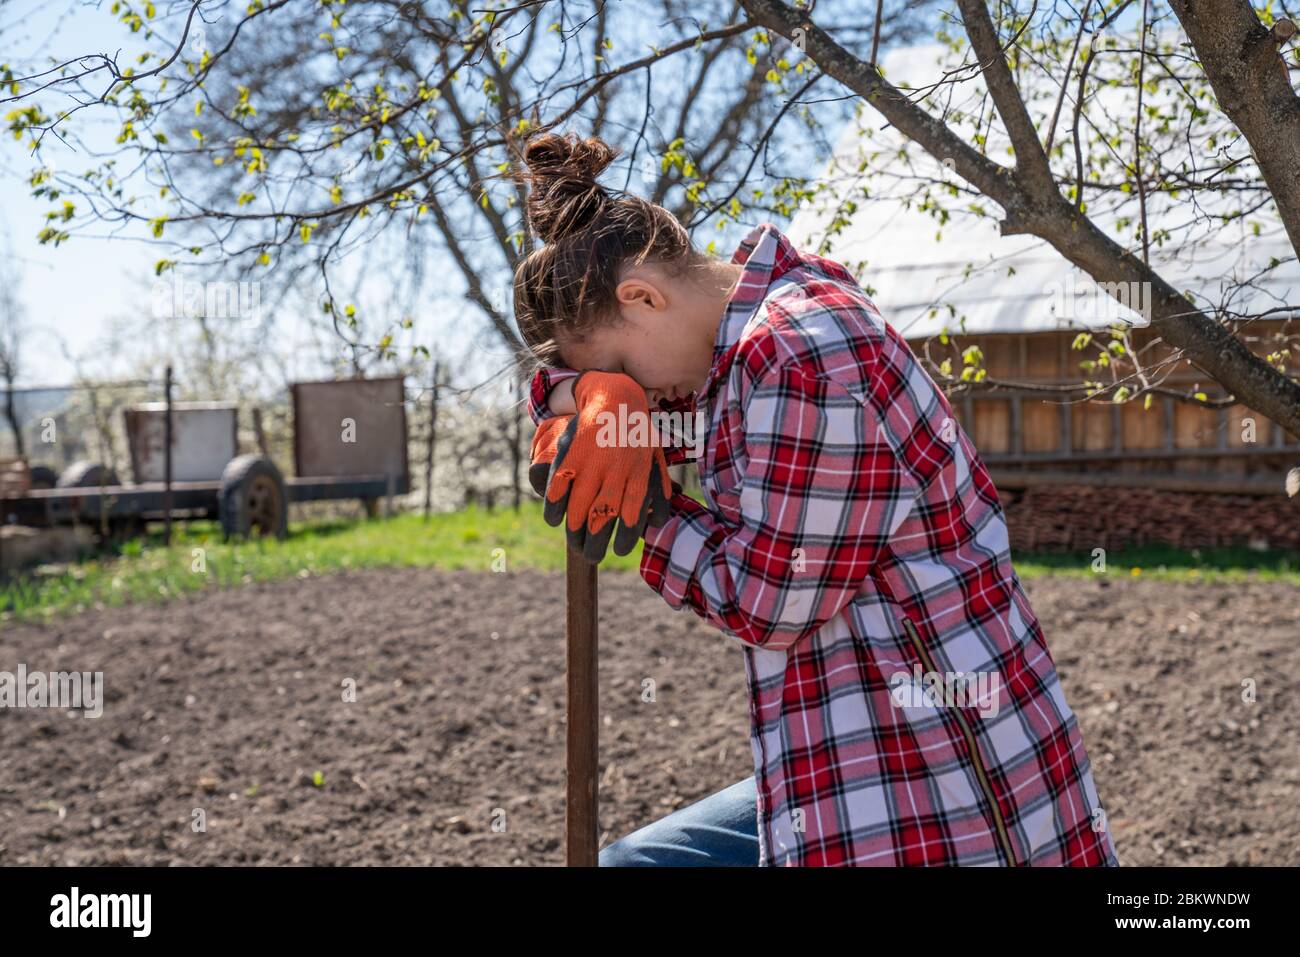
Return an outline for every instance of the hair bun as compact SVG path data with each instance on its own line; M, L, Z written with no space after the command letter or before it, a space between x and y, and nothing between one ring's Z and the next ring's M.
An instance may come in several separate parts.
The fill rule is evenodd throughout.
M609 193L595 181L618 155L616 150L598 138L582 138L574 134L547 133L529 140L522 155L528 170L526 176L529 186L527 213L532 230L546 243L554 243L586 227L598 217L611 198Z

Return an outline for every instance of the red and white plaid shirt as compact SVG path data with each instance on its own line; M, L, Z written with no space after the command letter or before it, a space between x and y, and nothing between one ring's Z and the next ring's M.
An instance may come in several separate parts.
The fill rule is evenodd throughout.
M842 265L796 249L767 223L751 232L732 257L744 271L719 326L710 376L702 391L660 408L703 411L708 433L703 456L689 460L684 447L665 448L668 463L696 460L708 508L676 490L668 523L647 533L639 572L673 609L690 608L743 647L749 693L761 866L918 865L1119 866L1075 715L1067 703L1046 642L1012 565L1003 510L981 459L940 389ZM544 400L552 385L577 371L545 368L532 382L529 407L535 422L551 416ZM959 681L968 674L971 693L944 697L944 680Z

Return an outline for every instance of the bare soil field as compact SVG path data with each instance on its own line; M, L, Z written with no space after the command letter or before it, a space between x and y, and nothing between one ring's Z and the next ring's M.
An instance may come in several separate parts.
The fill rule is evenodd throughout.
M562 865L564 750L564 576L530 571L497 574L404 569L348 573L207 593L158 606L105 609L41 624L0 624L0 671L103 671L106 696L102 718L54 709L0 709L0 865L117 864L194 865L245 864ZM1300 590L1293 585L1165 583L1117 575L1085 579L1053 575L1024 583L1080 723L1123 865L1300 865L1300 677ZM605 572L601 581L601 844L751 774L742 650L689 612L675 613L634 574ZM1242 701L1246 681L1253 682L1257 701Z

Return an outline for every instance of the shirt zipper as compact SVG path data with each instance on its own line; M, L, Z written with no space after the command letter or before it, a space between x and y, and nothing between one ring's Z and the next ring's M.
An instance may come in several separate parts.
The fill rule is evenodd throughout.
M996 826L998 837L1010 866L1017 866L1004 820L1001 814L1000 808L991 788L974 735L961 708L957 706L953 710L960 724L975 765L980 786L983 790ZM938 673L910 618L904 616L903 625L918 654L922 659L928 672Z

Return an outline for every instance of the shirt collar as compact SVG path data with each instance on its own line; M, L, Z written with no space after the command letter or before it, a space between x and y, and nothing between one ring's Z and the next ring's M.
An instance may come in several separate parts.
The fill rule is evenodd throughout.
M725 377L735 356L741 334L766 296L770 284L799 262L799 254L785 236L772 223L762 223L753 230L740 242L730 261L744 267L734 290L727 303L716 335L711 368L703 390L704 399L709 399Z

